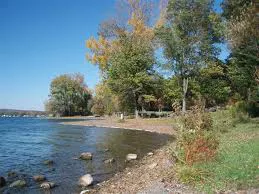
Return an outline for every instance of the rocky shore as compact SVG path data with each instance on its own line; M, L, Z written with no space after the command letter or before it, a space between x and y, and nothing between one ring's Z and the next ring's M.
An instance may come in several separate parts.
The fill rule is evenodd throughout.
M174 163L171 157L171 153L170 148L173 144L171 143L151 153L149 153L143 158L130 167L127 168L122 172L116 174L110 179L106 181L101 183L94 189L87 192L88 193L137 193L141 194L160 193L196 193L193 189L186 186L182 184L178 183L174 177L173 169Z
M122 172L115 174L112 178L108 180L98 184L94 189L86 189L81 192L83 193L146 193L196 193L193 189L181 184L176 181L174 171L173 172L174 162L170 149L173 145L173 143L168 143L167 145L153 152L149 152L145 157L139 160L137 158L134 154L130 154L125 158L131 163L131 159L135 159L134 164L127 168ZM71 122L65 122L61 124L102 127L121 128L136 130L142 130L172 135L174 132L172 123L159 119L144 119L146 120L138 119L129 119L123 122L118 122L118 120L114 118L98 118L94 119L90 119L85 121Z

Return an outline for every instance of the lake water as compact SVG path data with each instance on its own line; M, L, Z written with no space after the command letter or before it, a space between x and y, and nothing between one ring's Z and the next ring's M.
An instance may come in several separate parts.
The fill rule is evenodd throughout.
M80 193L81 188L77 186L78 179L83 175L89 173L93 175L96 184L109 178L115 173L124 169L126 166L131 164L125 163L125 158L128 153L136 153L140 159L149 152L163 145L172 140L171 136L147 132L121 129L105 128L90 127L63 125L59 124L63 120L52 120L33 118L0 118L0 176L7 177L8 172L13 171L23 178L27 181L27 187L17 190L6 187L1 189L0 192L9 193L46 193L32 180L32 176L40 174L45 175L48 180L55 182L58 186L52 189L50 193ZM93 159L89 161L75 160L74 157L78 157L83 152L93 152ZM115 158L115 162L111 164L104 164L103 159ZM43 164L43 160L54 160L53 166L47 166Z

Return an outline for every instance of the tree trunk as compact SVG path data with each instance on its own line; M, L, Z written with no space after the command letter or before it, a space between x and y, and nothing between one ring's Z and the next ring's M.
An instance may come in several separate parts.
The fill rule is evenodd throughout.
M185 113L186 111L186 97L188 86L188 78L183 78L183 92L182 107L182 113Z
M249 102L251 99L251 88L248 88L247 95L247 101Z

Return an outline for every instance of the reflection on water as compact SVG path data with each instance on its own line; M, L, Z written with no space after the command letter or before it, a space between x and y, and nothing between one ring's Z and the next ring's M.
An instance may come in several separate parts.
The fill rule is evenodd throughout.
M87 173L92 174L96 183L105 180L114 174L114 172L122 170L125 166L125 156L129 153L137 153L140 157L164 144L173 138L166 135L157 134L148 132L118 129L90 127L76 126L60 125L57 120L47 120L23 118L0 118L0 175L6 177L8 171L15 171L19 174L23 174L28 183L28 187L20 190L14 190L8 189L8 193L42 193L38 185L31 180L32 175L41 174L46 176L48 180L56 182L59 185L50 192L53 193L76 193L81 190L77 185L77 181L79 177ZM79 156L81 152L87 152L93 152L93 160L87 161L75 160L74 158ZM54 166L45 166L42 162L48 158L54 161ZM112 164L104 164L102 160L114 158L115 162ZM105 151L108 147L109 151Z

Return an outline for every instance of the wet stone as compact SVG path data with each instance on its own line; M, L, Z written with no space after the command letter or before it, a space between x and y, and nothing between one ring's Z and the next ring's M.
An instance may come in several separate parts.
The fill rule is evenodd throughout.
M79 158L83 160L92 160L92 153L88 152L84 152L83 154L82 152Z
M37 182L40 182L46 180L46 177L42 175L35 175L34 177L33 175L33 180Z
M19 180L15 181L8 186L10 187L22 187L26 186L26 181L24 180Z

